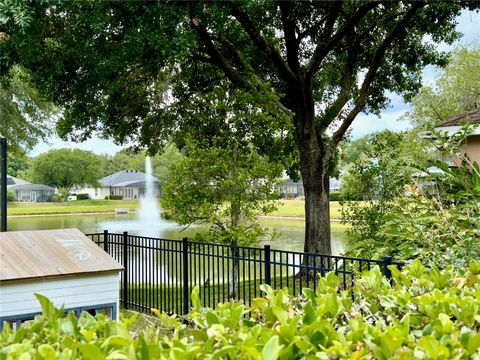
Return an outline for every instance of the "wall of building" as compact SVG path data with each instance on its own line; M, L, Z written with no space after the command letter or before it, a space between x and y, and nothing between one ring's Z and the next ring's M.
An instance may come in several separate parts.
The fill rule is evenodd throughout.
M467 140L466 144L463 149L463 150L469 157L472 161L475 161L480 164L480 135L472 135L467 138Z
M119 297L119 274L100 274L98 275L81 275L49 279L35 279L27 281L2 283L0 293L0 317L34 313L41 311L41 307L33 293L38 293L47 297L58 307L72 308L85 306L106 304L111 303L117 303L117 313L118 315Z
M12 189L16 192L16 197L17 201L22 202L40 202L51 201L51 199L54 194L54 190L15 190L15 188Z
M91 200L92 199L105 199L106 196L110 195L110 193L109 188L83 188L79 189L76 189L74 192L77 194L88 194Z

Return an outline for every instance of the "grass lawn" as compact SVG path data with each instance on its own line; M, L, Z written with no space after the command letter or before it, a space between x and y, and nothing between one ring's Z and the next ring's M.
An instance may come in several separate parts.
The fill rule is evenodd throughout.
M86 213L91 212L111 212L115 210L115 208L127 208L131 210L134 210L138 208L139 204L138 200L77 200L68 202L58 203L51 202L45 203L33 203L9 202L7 207L8 215L29 215L52 214Z
M7 207L8 211L8 215L30 215L53 214L60 214L83 213L96 212L100 213L105 212L111 212L118 208L127 208L131 210L136 210L139 206L139 200L77 200L68 202L58 203L51 202L47 203L31 203L9 202ZM304 200L280 200L278 210L270 214L274 216L287 216L304 217ZM332 218L340 218L340 206L339 202L330 202L330 213Z
M305 217L305 210L304 208L305 204L304 200L298 200L294 199L292 200L280 200L279 203L280 204L278 210L270 214L276 216L294 216ZM338 202L331 201L330 204L330 214L332 218L340 218L340 212L341 206Z

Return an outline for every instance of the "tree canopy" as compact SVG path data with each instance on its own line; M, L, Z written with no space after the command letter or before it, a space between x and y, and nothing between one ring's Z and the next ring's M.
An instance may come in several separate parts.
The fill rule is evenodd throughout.
M164 191L162 202L170 217L182 225L204 223L211 224L211 232L206 238L232 244L250 245L257 242L259 235L265 233L257 221L257 215L275 210L275 185L281 176L286 159L277 157L281 147L281 135L275 142L272 133L284 130L289 119L278 115L275 111L266 111L252 105L251 95L237 90L226 92L222 89L217 88L202 98L193 99L189 105L181 109L182 122L191 122L192 126L185 126L176 135L176 142L182 145L183 152L186 156L171 167ZM202 109L201 114L196 110Z
M454 50L449 63L436 79L433 85L425 86L421 89L418 95L412 100L413 110L407 116L413 123L425 129L438 124L450 118L474 109L480 108L480 46L476 45L471 47L460 46Z
M46 101L40 95L33 85L29 81L29 77L26 71L19 67L15 67L10 70L10 78L7 83L0 81L0 135L6 137L9 143L9 147L12 151L21 152L32 148L40 139L46 139L51 131L52 124L49 118L55 114L55 109L52 103Z
M59 149L55 150L51 150L32 159L29 171L29 180L58 188L62 195L66 197L73 188L88 185L96 186L98 183L99 174L101 170L101 161L99 157L90 152L77 149Z
M155 151L178 130L178 109L227 82L229 88L237 88L252 95L257 107L272 107L272 95L278 99L274 105L278 112L289 116L292 123L291 137L305 189L306 223L305 251L327 253L331 252L328 194L328 180L336 158L337 146L360 111L377 113L388 104L388 92L395 92L411 98L421 86L421 71L427 64L444 65L448 58L435 47L440 42L452 43L459 35L455 30L455 19L465 7L479 7L478 2L416 2L339 1L297 2L258 1L192 2L24 2L20 22L8 14L3 23L8 39L1 45L6 57L1 66L19 63L32 71L33 80L48 97L64 107L64 117L56 126L60 134L81 140L98 131L119 141L128 140Z

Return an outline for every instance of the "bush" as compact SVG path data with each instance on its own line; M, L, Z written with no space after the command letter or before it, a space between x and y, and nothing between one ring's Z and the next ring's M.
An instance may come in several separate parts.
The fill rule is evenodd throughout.
M85 193L81 193L76 195L77 196L77 200L86 200L90 199L90 195Z
M123 196L121 195L109 195L111 196L106 196L105 199L114 200L122 200L123 198Z
M341 193L330 193L330 201L359 201L363 200L363 198L362 194L358 193L345 193L339 192Z
M401 272L395 268L391 268L395 286L382 276L378 267L364 273L355 285L355 302L348 291L338 292L340 281L332 272L320 280L316 291L304 288L302 297L292 298L286 289L273 291L268 285L260 286L267 297L255 299L251 309L238 302L223 303L215 310L201 307L198 288L192 290L192 311L185 318L171 317L154 310L160 319L158 327L133 335L127 329L135 322L135 316L120 323L112 321L100 314L94 317L84 312L77 321L73 313L62 319L63 311L54 309L52 304L45 298L38 295L44 313L15 333L6 325L0 336L0 359L17 359L25 353L30 358L124 359L128 358L195 359L207 358L224 359L301 359L305 358L326 359L414 359L480 358L480 263L472 262L464 273L455 272L450 268L443 272L434 267L428 270L416 260Z
M51 199L52 202L63 202L63 198L62 195L56 194L54 194Z
M8 202L12 202L17 201L17 199L16 192L12 189L7 189L7 200Z

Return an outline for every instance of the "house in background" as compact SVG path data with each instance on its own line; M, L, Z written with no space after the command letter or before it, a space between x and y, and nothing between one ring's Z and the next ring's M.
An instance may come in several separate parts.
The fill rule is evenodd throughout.
M33 184L23 180L7 175L7 189L11 189L15 192L17 201L24 202L43 202L50 201L55 193L55 188L46 185L38 184Z
M145 192L146 174L140 171L134 170L123 170L107 176L99 180L100 187L96 188L85 188L76 190L77 193L87 193L91 199L104 199L110 196L121 196L125 199L137 199L143 196ZM160 194L160 185L158 179L154 177L154 185L157 190L157 194Z
M305 194L304 190L303 181L296 182L289 178L285 179L284 178L284 182L277 185L278 190L281 198L290 197L295 197L304 196ZM340 192L340 180L334 178L330 178L330 193L336 193Z
M462 151L472 160L480 164L480 109L476 109L457 116L443 122L436 127L436 130L447 135L453 134L460 130L462 126L462 123L478 124L479 126L472 134L468 136ZM455 159L450 159L442 158L445 162L452 166L455 166Z

